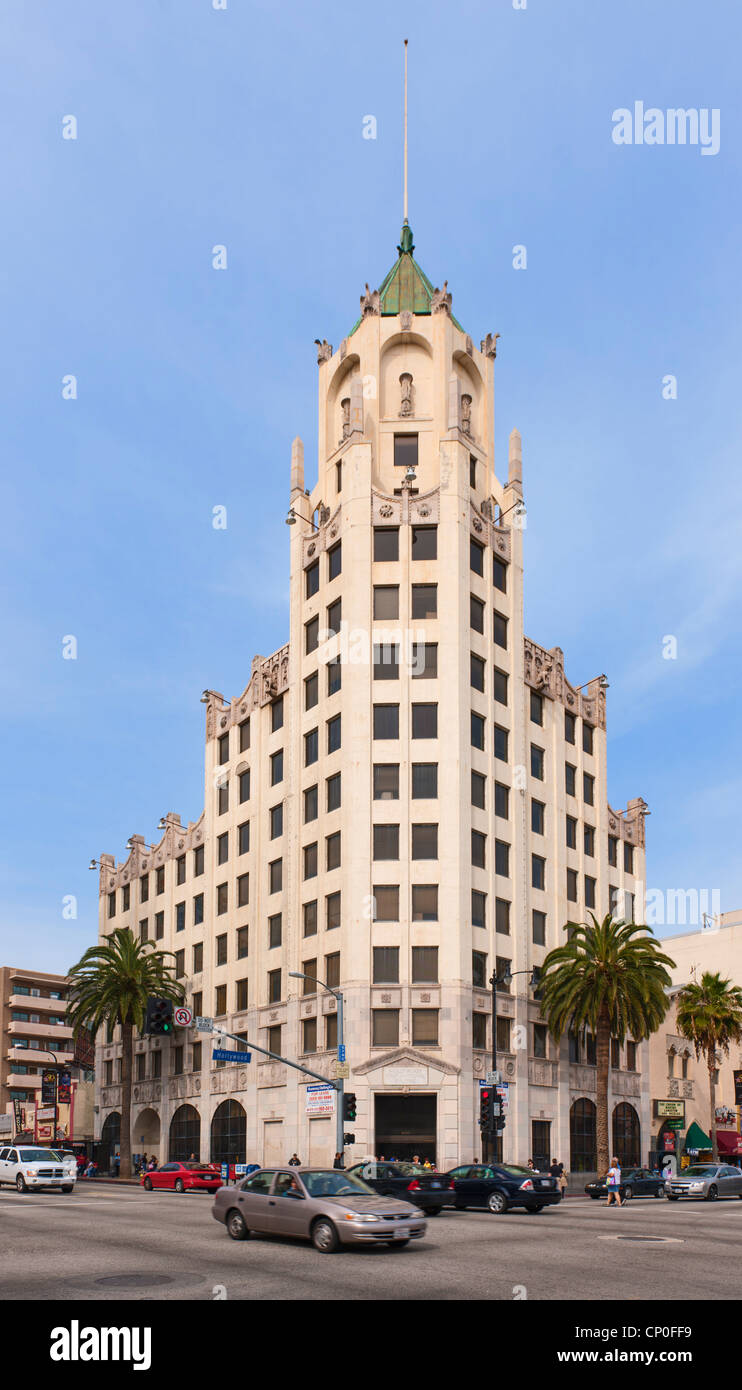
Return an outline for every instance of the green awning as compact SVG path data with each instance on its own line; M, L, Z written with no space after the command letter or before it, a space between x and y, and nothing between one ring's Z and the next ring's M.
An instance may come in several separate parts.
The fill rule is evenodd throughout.
M685 1147L686 1151L691 1150L703 1151L712 1149L711 1139L704 1132L695 1121L690 1125L685 1138Z

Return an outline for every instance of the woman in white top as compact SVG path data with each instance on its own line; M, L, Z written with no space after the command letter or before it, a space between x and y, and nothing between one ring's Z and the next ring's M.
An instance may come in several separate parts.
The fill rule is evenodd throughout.
M621 1180L621 1171L618 1159L615 1157L611 1160L612 1165L608 1172L606 1179L606 1184L608 1196L607 1201L608 1206L614 1205L614 1201L619 1206L623 1205L620 1188Z

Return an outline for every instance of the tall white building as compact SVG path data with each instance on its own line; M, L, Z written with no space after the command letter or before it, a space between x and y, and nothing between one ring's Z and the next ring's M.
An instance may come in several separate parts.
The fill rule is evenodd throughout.
M361 315L337 349L319 344L319 481L306 491L302 443L295 439L290 460L290 640L269 658L255 657L246 689L232 700L206 692L205 810L187 828L172 814L157 845L134 835L128 859L101 858L101 935L123 924L174 952L194 1012L215 1016L232 1032L332 1076L338 1042L334 995L289 975L297 970L343 990L349 1090L358 1097L348 1156L429 1154L443 1168L481 1154L478 1089L492 1063L491 976L510 965L513 981L498 994L497 1063L508 1088L505 1157L561 1158L574 1171L594 1167L596 1074L589 1048L567 1038L557 1052L541 1019L529 980L570 919L614 905L631 916L634 887L644 882L644 803L637 798L617 812L607 802L604 680L598 677L579 690L568 683L561 648L543 649L523 632L523 491L520 435L512 430L505 478L495 472L494 395L496 335L475 344L453 315L451 293L434 288L414 259L412 233L405 221L396 260L379 289L361 296ZM166 1045L142 1040L135 1065L133 1146L168 1157L242 1157L272 1164L298 1151L304 1161L325 1162L335 1153L334 1120L308 1112L306 1077L258 1055L242 1068L212 1064L208 1039L189 1033ZM610 1107L622 1155L644 1157L649 1141L649 1096L643 1045L614 1049ZM113 1139L120 1097L116 1039L100 1048L100 1118Z

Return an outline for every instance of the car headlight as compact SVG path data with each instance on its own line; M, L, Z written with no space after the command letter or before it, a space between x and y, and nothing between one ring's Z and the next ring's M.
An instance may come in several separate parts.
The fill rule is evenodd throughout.
M345 1219L358 1221L364 1223L376 1223L382 1220L380 1216L373 1214L363 1214L349 1213Z
M701 1182L692 1182L690 1185L690 1190L698 1191L703 1190L704 1184Z

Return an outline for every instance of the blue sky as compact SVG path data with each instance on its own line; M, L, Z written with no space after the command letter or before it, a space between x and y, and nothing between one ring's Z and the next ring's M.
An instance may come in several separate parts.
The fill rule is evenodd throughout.
M65 970L97 934L97 878L86 865L103 850L120 856L131 832L153 839L166 810L195 819L203 806L203 687L241 692L254 653L268 654L287 638L287 503L291 438L303 436L311 483L316 455L316 336L337 344L355 320L364 281L377 285L395 258L401 218L400 85L403 37L410 39L410 214L419 262L436 285L448 278L456 315L475 339L500 331L496 378L497 471L502 475L510 428L521 429L528 508L526 630L539 643L564 648L567 674L576 685L605 670L609 678L609 797L616 808L638 794L650 804L648 886L720 889L722 910L742 907L739 843L742 580L740 445L740 15L732 0L626 0L620 8L576 0L396 3L338 7L232 1L216 12L210 0L46 0L2 14L3 216L2 220L3 626L2 962ZM698 146L615 146L611 113L640 99L646 106L720 109L720 153L705 157ZM211 247L227 245L228 270L212 270ZM77 376L78 399L62 400L62 377ZM227 531L212 529L212 507L228 507ZM78 660L62 660L62 638L77 637ZM528 270L512 269L515 244L527 246ZM63 920L62 899L77 896L78 919ZM664 636L678 638L677 660L662 659ZM77 117L78 139L62 140L62 120ZM677 400L662 399L665 375L677 376ZM377 139L362 139L364 116L377 117Z

